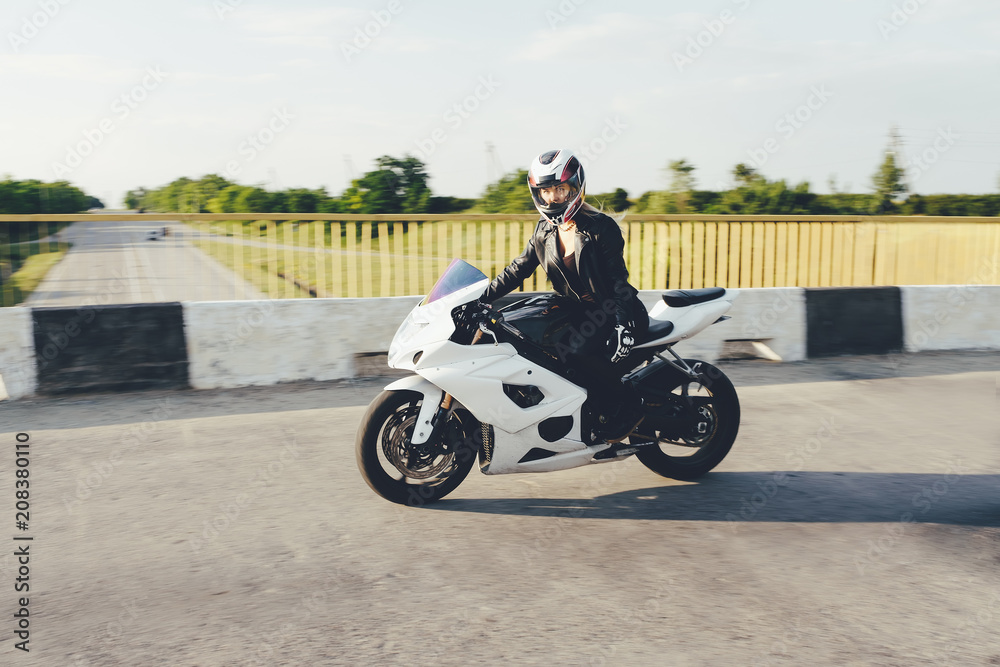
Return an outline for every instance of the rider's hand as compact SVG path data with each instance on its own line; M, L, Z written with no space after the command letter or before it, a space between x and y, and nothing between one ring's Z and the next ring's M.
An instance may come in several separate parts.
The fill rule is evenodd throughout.
M634 335L631 329L624 325L619 324L614 329L609 339L609 349L612 351L611 362L616 364L627 356L635 343Z

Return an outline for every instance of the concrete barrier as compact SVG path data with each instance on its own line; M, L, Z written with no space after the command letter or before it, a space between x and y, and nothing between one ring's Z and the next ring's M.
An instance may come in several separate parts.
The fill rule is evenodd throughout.
M186 386L202 389L262 385L302 380L331 380L356 376L358 356L384 353L401 321L421 296L385 298L238 301L132 305L82 308L0 308L0 375L10 398L67 391ZM1000 348L1000 286L931 286L894 288L772 288L739 290L729 319L675 346L681 356L716 361L735 343L762 345L786 362L814 356L910 351ZM661 291L641 291L640 297L649 309L661 298ZM516 293L504 301L528 296Z
M986 285L963 285L959 286L901 286L905 351L910 352L965 349L1000 349L1000 286Z
M903 325L900 287L847 287L843 288L806 288L807 352L808 357L818 357L843 355L884 354L903 351Z
M29 308L0 308L0 401L9 398L14 399L35 394L37 387L37 379L33 333L32 314Z
M191 386L199 389L262 385L301 380L330 380L355 376L354 355L386 351L399 324L422 297L391 297L368 299L313 299L207 302L188 302L184 307Z
M188 366L182 310L180 303L155 303L106 306L70 307L44 307L31 309L39 393L51 394L82 391L120 391L138 389L167 389L188 387Z

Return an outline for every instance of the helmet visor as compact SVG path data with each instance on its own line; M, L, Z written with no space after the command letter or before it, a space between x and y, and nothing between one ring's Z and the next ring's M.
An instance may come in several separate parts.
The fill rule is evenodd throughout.
M530 187L532 197L537 208L547 215L557 216L580 197L581 192L576 182L576 177L564 182L549 182Z

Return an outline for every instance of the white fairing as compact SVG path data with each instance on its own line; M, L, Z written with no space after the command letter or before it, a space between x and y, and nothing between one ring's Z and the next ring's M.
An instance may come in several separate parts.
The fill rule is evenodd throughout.
M649 312L651 322L673 322L674 326L668 336L639 345L635 348L644 348L661 347L666 344L672 344L691 337L700 332L715 322L732 307L732 303L736 296L735 292L727 290L723 296L711 301L681 308L670 307L661 299Z
M493 426L494 447L490 463L482 469L487 474L522 472L545 472L615 459L594 460L594 455L609 448L608 444L586 445L581 432L581 411L587 395L584 389L519 355L510 343L495 344L461 345L449 340L456 329L451 314L453 309L478 297L489 283L485 279L414 308L398 329L390 347L388 361L392 368L412 370L421 377L404 378L389 385L387 390L410 390L420 392L424 397L412 441L417 444L426 442L432 430L431 422L446 392L454 398L453 408L464 407L480 422ZM669 337L639 347L662 346L691 336L713 323L731 306L731 296L727 294L718 300L684 308L669 308L662 302L652 309L651 318L672 321L675 325ZM535 405L523 409L504 393L504 384L537 387L543 398ZM550 437L558 438L549 442L540 435L539 425L546 420L559 417L563 428L551 433L552 422L548 422ZM556 453L527 463L519 462L535 447Z

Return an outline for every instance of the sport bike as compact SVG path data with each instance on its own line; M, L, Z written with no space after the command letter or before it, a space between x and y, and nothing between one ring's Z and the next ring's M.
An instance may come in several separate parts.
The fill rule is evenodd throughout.
M370 404L356 434L356 457L362 476L375 493L392 502L418 506L441 499L463 482L477 460L482 474L548 472L635 456L648 468L665 477L688 481L704 475L724 459L737 436L741 408L732 382L717 368L707 362L679 357L672 346L725 319L735 295L722 288L666 291L649 313L649 328L624 361L631 369L620 381L632 384L642 399L643 420L627 437L610 443L594 436L601 406L590 404L585 389L573 382L573 369L564 362L560 347L567 336L593 334L599 323L570 318L571 304L557 295L534 296L497 310L476 301L490 282L485 274L457 258L399 327L388 351L388 365L415 373L388 385Z

